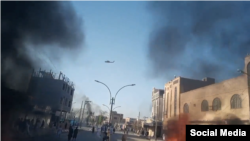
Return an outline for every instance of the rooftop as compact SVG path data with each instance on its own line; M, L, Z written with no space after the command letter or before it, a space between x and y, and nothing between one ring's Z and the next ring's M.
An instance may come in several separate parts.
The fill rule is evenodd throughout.
M73 88L74 88L74 86L73 82L70 81L69 78L68 78L61 72L58 74L51 71L52 70L48 71L39 69L38 71L34 70L33 69L32 77L48 78L51 79L59 80L63 81Z

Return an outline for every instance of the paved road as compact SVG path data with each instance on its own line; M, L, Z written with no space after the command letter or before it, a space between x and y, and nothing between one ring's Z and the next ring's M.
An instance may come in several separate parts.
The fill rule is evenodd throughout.
M92 133L90 128L86 127L80 129L76 141L102 141L102 137L98 137L96 133ZM32 139L32 141L68 141L67 138L67 133L62 133L59 139L56 134L55 134L44 136L42 136L38 138ZM129 133L129 135L127 137L127 141L150 141L142 137L138 137L137 135L133 133ZM121 139L123 132L117 131L116 133L112 134L112 141L121 141Z

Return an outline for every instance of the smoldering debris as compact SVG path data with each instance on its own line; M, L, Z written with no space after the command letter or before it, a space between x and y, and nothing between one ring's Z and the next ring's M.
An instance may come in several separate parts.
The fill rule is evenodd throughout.
M153 77L163 77L164 75L168 78L173 78L174 75L189 77L200 79L204 77L213 77L220 80L226 79L238 75L236 71L239 68L243 68L244 62L244 58L250 51L250 2L183 2L150 2L150 10L156 22L150 39L148 56L152 65L149 67L153 68Z
M45 48L49 52L53 52L53 55L55 55L59 52L54 51L57 47L70 50L80 48L83 42L84 36L82 28L82 19L78 17L72 6L70 2L45 1L41 2L33 1L28 1L24 2L18 1L1 1L1 11L2 15L1 24L1 44L2 50L1 54L2 64L2 73L1 71L2 82L6 83L9 87L17 89L24 88L24 84L28 81L28 77L32 69L36 67L36 64L40 65L43 61L37 62L36 57L31 54L27 54L27 47L37 49Z

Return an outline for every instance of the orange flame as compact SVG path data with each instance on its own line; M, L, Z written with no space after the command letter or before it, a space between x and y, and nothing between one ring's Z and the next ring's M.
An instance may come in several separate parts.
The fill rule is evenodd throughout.
M176 120L169 120L167 126L166 137L166 141L186 141L186 125L189 124L189 116L186 114L182 114L178 117L180 118Z

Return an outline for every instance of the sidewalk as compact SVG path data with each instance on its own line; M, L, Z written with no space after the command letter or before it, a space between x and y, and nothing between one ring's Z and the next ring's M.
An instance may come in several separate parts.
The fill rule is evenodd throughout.
M54 131L57 131L53 128L39 128L41 129L37 129L36 131L30 131L30 136L28 136L27 132L23 132L25 133L16 130L16 131L13 132L16 133L12 135L13 138L18 140L22 140L29 141L29 140L34 141L36 138L36 141L38 137L39 138L46 136L46 137L55 135L57 133Z
M152 138L151 137L150 141L165 141L161 138L156 138L158 139Z

